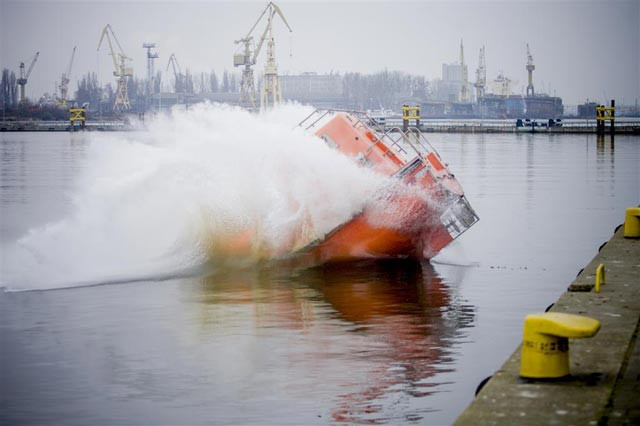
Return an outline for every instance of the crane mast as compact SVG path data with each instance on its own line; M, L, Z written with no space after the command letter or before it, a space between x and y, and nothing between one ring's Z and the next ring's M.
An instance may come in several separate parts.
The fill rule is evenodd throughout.
M97 50L99 50L103 40L106 36L112 58L114 67L113 75L117 78L117 84L116 97L113 109L117 111L129 110L131 107L129 100L127 86L127 77L133 76L133 71L131 67L126 67L125 60L131 60L131 58L127 57L110 25L108 23L102 31ZM118 52L115 51L112 43L112 37L115 42L119 50Z
M26 99L25 96L25 87L28 81L30 75L39 56L39 52L36 52L35 56L34 56L26 73L25 72L25 65L22 61L19 66L20 70L20 76L17 80L17 84L19 85L20 89L20 95L19 102L24 103Z
M533 97L534 95L533 77L532 76L533 70L535 70L535 66L533 62L533 58L530 52L529 46L527 43L527 62L526 69L528 72L528 84L526 89L527 97Z
M476 71L476 81L474 85L476 89L476 93L478 101L485 95L486 81L486 71L485 52L485 48L483 45L480 51L479 56L478 67Z
M58 101L60 105L64 107L67 105L68 85L70 81L70 76L74 58L76 50L76 46L74 46L71 57L66 72L62 73L60 85L59 84L60 97Z

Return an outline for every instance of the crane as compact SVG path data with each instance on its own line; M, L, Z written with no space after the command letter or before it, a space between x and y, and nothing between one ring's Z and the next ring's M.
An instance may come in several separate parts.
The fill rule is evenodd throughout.
M37 51L31 62L27 72L25 74L25 66L24 62L20 62L19 69L20 67L20 78L17 79L17 83L20 87L20 97L19 102L24 104L25 100L25 86L37 60L39 56L39 51Z
M154 86L153 82L154 78L154 64L153 60L158 58L159 56L157 52L152 52L151 48L152 49L156 47L156 44L152 42L146 42L141 46L147 50L147 96L151 95L154 91Z
M65 73L62 73L61 77L61 81L59 87L60 93L60 97L58 103L64 107L65 107L67 103L68 85L70 81L70 76L73 62L76 50L76 46L74 46L70 60L67 68Z
M182 83L183 80L181 70L179 66L178 62L174 53L172 53L169 58L166 69L168 72L170 64L172 66L175 79L175 93L179 93L183 90Z
M291 33L292 31L280 9L271 1L266 9L270 9L268 13L268 22L267 27L264 32L257 49L259 51L266 38L268 31L267 56L267 61L265 64L263 80L261 88L261 110L269 107L269 98L271 98L274 106L282 101L281 87L277 73L277 65L275 61L275 42L273 34L273 18L277 12Z
M282 97L277 72L277 66L275 62L275 43L273 35L272 26L274 16L278 14L291 33L292 31L283 14L279 7L272 2L269 3L244 38L234 41L235 44L244 44L244 53L239 53L234 55L234 66L244 66L241 83L240 104L247 107L254 109L256 108L256 97L252 66L256 64L258 56L266 39L269 38L267 53L267 62L265 66L264 78L261 93L261 109L267 107L268 97L272 96L274 105L280 102ZM251 48L254 44L253 32L266 14L267 18L267 25L260 39L257 47Z
M532 73L535 68L532 55L531 55L528 43L527 44L527 62L526 69L528 72L528 84L526 89L527 97L531 96L532 98L534 95L534 90Z
M133 71L131 67L126 67L125 62L127 60L132 60L124 52L111 27L108 23L102 31L97 50L99 50L103 40L106 36L113 62L114 68L113 75L117 77L117 84L116 97L113 109L118 111L129 110L131 107L129 100L127 86L127 77L133 76ZM119 50L118 52L115 51L112 43L112 37L115 42Z
M476 71L476 82L473 84L476 89L476 93L478 102L480 102L480 99L485 95L486 81L486 73L485 52L485 48L483 45L480 51L479 56L478 67Z
M464 52L463 41L461 38L460 49L460 55L461 77L461 85L460 98L461 102L468 102L469 100L468 74L467 68L464 62Z

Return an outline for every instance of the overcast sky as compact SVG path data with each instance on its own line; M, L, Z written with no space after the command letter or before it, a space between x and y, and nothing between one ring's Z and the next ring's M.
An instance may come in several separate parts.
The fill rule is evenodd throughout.
M516 92L523 92L526 81L526 43L530 44L535 63L534 84L537 90L563 97L565 104L577 104L589 99L615 98L620 103L633 104L640 96L640 0L626 1L512 2L351 1L277 1L293 30L290 35L281 22L276 22L276 55L280 73L347 71L374 72L385 68L423 75L430 79L441 77L441 64L458 61L460 39L464 39L465 54L470 80L475 79L479 48L486 45L487 76L490 81L500 72L517 81ZM137 76L146 76L145 41L157 43L159 56L155 68L164 71L170 54L174 52L183 70L188 67L192 72L233 70L232 57L238 48L232 41L245 35L266 5L267 1L188 1L50 1L0 0L0 66L18 72L19 61L27 62L39 50L40 56L27 86L27 95L32 98L53 90L68 62L74 45L78 47L69 92L75 92L77 78L89 70L97 72L102 82L115 81L111 74L113 67L105 45L96 51L102 28L109 22L128 56L133 58L132 65ZM262 57L256 69L261 73Z

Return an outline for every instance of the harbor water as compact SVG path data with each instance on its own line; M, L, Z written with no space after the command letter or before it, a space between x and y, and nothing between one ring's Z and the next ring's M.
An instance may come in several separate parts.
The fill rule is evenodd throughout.
M1 235L0 344L0 424L325 424L329 423L450 424L473 398L477 384L497 369L519 343L524 315L545 310L561 293L624 219L624 209L640 202L640 137L530 134L429 134L428 138L458 179L481 220L431 261L377 259L343 264L306 266L283 260L263 247L294 249L305 216L319 235L359 210L383 183L332 152L313 148L286 124L269 126L267 118L248 118L243 113L206 107L152 125L149 132L110 133L0 133L0 231ZM256 252L240 258L223 246L225 231L253 218L261 225Z

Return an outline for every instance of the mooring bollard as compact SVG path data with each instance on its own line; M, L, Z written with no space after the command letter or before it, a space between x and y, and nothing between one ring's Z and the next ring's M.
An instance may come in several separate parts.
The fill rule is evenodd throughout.
M584 316L561 313L549 312L527 315L524 322L520 376L524 378L540 379L565 377L570 374L569 361L569 338L582 338L595 336L600 327L600 321Z
M640 207L632 207L626 209L624 228L624 238L640 238Z
M596 270L595 287L595 292L598 293L600 292L600 286L605 284L605 271L604 264L600 264L597 268Z

